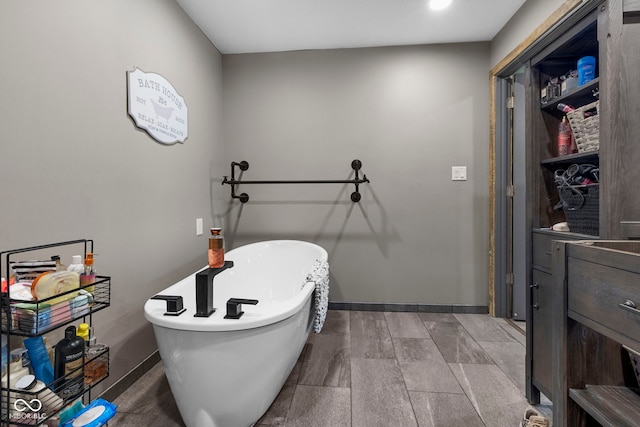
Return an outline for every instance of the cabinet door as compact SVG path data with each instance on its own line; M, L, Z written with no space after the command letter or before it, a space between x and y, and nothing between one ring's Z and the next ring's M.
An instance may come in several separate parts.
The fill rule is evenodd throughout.
M532 269L532 276L533 283L531 288L532 314L531 332L533 337L532 350L532 383L550 399L552 399L551 393L552 387L552 320L551 316L552 310L551 304L552 298L552 275L536 269Z
M603 206L606 214L601 216L600 228L609 227L609 232L605 233L606 238L617 238L640 237L640 197L638 197L638 187L640 180L640 87L637 80L640 69L640 7L637 0L610 0L601 7L599 19L604 25L599 25L599 36L601 59L601 79L607 83L600 86L601 111L600 124L601 154L606 160L606 165L601 165L601 178L606 199L601 201L601 213Z

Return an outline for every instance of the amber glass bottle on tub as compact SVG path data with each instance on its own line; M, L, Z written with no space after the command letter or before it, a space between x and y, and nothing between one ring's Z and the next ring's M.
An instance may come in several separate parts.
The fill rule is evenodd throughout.
M224 239L221 233L221 228L210 228L211 236L209 237L208 260L208 264L210 268L219 268L223 267L224 263Z

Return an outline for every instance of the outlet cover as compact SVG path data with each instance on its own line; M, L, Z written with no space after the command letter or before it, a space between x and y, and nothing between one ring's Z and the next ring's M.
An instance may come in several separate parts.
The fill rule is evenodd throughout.
M197 218L196 221L196 235L199 236L203 234L203 218Z
M467 170L466 166L452 166L452 180L455 181L466 181L467 179Z

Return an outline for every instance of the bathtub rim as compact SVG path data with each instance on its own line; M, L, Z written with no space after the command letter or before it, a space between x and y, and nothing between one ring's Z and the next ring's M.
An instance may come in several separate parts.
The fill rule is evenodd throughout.
M223 319L226 312L226 307L216 307L216 311L209 317L205 318L192 317L195 310L188 310L180 316L165 316L166 306L165 301L148 299L144 305L144 316L146 320L155 325L177 330L209 332L242 330L257 328L281 321L299 312L307 299L312 297L315 287L314 282L307 282L301 288L300 292L288 299L278 301L262 302L260 313L252 312L252 306L243 306L245 313L240 319ZM323 247L311 242L285 239L283 240L270 240L255 242L240 246L229 251L229 255L242 248L248 249L252 246L269 244L294 243L308 245L318 249L319 253L317 260L327 261L328 253ZM184 285L188 280L194 283L197 271L161 291L155 295L172 295L170 289L175 286ZM266 316L263 309L266 305L268 307ZM219 274L224 275L225 271Z

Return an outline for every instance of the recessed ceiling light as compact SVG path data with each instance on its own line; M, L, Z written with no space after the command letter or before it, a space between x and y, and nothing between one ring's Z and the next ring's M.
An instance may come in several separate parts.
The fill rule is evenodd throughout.
M429 5L432 10L441 10L446 8L451 4L452 0L429 0Z

